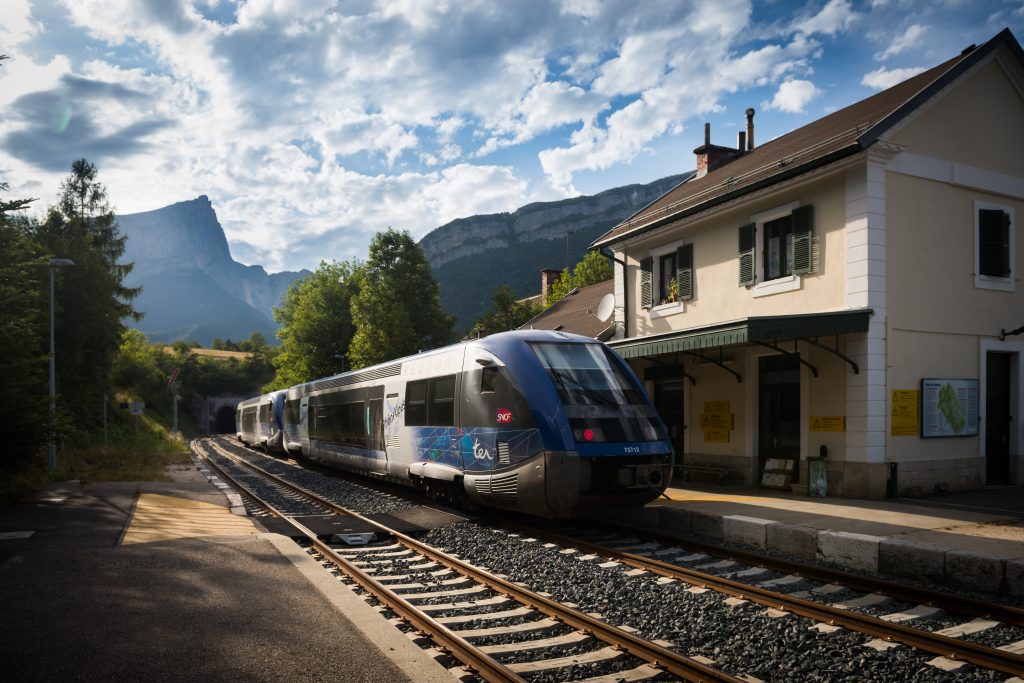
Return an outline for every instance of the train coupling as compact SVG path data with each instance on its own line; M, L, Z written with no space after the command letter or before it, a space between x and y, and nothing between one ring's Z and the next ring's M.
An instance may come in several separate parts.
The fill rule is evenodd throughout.
M637 465L625 466L619 470L619 484L627 488L656 488L664 486L666 482L665 473L664 475L665 465L655 464L653 465Z

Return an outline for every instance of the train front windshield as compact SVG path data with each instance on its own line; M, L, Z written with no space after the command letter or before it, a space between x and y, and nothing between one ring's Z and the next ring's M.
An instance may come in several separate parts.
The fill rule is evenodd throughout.
M566 410L576 441L656 441L665 439L659 418L629 378L608 356L608 351L600 344L532 343L532 347L551 379Z

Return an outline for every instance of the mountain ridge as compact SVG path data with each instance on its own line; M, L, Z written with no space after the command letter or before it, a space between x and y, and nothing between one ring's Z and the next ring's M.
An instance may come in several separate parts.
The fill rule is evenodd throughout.
M540 269L571 267L582 258L592 241L638 210L656 200L692 174L685 173L659 179L645 184L632 184L603 191L599 193L549 202L534 202L511 212L480 215L456 219L431 231L419 241L441 287L441 303L446 312L456 315L458 329L466 329L490 307L492 292L502 284L508 284L519 298L539 293ZM480 283L490 283L490 289L481 288ZM495 273L501 273L501 281L495 281Z
M134 303L135 309L147 313L142 321L133 325L154 342L167 342L182 339L209 345L215 337L246 340L253 332L260 332L273 344L276 340L276 324L271 313L292 281L306 275L309 271L288 272L268 274L263 267L242 264L232 258L226 236L208 197L202 194L195 199L179 202L154 210L117 216L120 232L128 237L123 261L136 264L125 285L143 287L142 293Z

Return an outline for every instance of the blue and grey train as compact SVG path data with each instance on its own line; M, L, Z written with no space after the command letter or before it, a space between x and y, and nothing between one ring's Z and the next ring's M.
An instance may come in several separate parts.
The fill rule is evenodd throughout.
M335 467L412 486L439 498L553 518L587 516L617 506L642 505L658 497L669 483L674 458L667 431L639 381L626 364L605 345L585 337L558 332L529 330L502 333L295 386L286 390L239 403L239 439ZM279 401L281 422L273 423ZM283 439L271 443L275 428ZM252 424L250 415L269 424Z
M283 452L283 428L285 391L281 390L248 399L239 403L236 412L237 438L245 444L279 452Z

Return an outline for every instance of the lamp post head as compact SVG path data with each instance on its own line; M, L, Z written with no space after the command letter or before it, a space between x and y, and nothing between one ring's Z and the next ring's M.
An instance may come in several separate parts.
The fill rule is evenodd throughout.
M62 267L74 266L75 265L73 261L69 259L59 258L50 258L49 261L49 267L53 268Z

